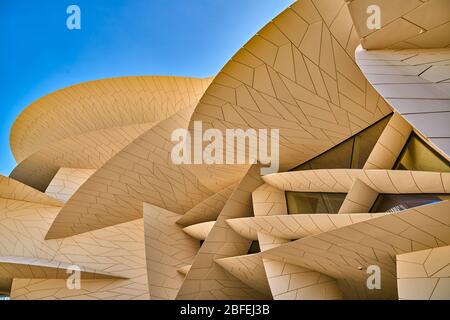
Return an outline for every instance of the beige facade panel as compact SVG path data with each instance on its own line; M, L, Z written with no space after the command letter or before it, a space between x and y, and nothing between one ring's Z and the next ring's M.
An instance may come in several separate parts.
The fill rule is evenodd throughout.
M32 103L18 118L11 131L11 147L18 164L9 178L0 176L0 292L10 292L11 299L222 299L226 300L275 299L310 300L323 299L449 299L450 201L435 202L391 213L369 213L379 194L418 196L419 202L430 196L450 193L450 172L396 170L398 158L413 132L448 161L450 150L450 48L450 2L446 0L299 0L275 17L238 51L214 79L142 76L90 81L54 92ZM279 129L280 173L264 174L261 164L175 164L170 155L176 143L170 138L175 129L187 129L191 133L201 119L203 129ZM392 114L362 169L322 169L291 171L367 128ZM285 191L347 194L337 214L318 212L289 214ZM368 5L377 5L382 9L380 30L367 30ZM367 288L368 268L375 265L381 269L381 291ZM68 272L74 265L81 269L81 288L70 288L67 282ZM234 151L248 149L244 142L234 141Z
M378 197L379 193L368 186L360 180L356 179L351 187L344 200L344 201L339 209L339 214L346 213L352 213L369 212Z
M450 221L448 215L450 204L449 200L439 203L422 206L396 213L386 215L294 241L263 252L263 257L286 262L316 271L346 283L346 290L342 292L346 298L354 298L397 299L397 286L395 256L399 254L449 245L450 239ZM371 265L378 265L381 270L381 286L384 290L369 290L366 285L367 275L366 268Z
M145 203L144 204L145 244L147 266L147 270L150 299L157 299L174 300L184 280L184 275L179 272L181 268L192 263L199 249L199 242L186 234L180 226L176 224L179 215L164 209Z
M448 36L450 28L450 3L446 0L429 0L425 1L419 0L348 0L348 7L357 33L362 45L366 49L403 48L401 49L418 48L440 48L450 46L450 40ZM377 20L377 14L379 14L380 21L380 26L372 26ZM375 10L373 6L378 6Z
M189 210L181 216L177 223L184 226L187 226L199 223L211 221L215 221L219 215L225 204L228 199L238 184L233 184L228 187L218 192L204 200Z
M190 107L181 111L160 123L134 141L106 163L103 167L95 172L69 200L55 220L47 235L47 239L59 238L98 229L136 219L142 218L142 203L145 202L180 214L185 212L214 193L202 185L194 175L182 166L173 164L171 160L171 151L174 144L171 140L171 134L173 130L185 127L192 111Z
M165 119L184 108L195 105L212 79L203 79L172 77L124 77L88 82L60 90L37 101L28 107L19 117L15 123L11 132L11 148L19 164L10 176L38 189L44 191L59 168L64 167L91 169L97 169L139 136L148 130L157 122ZM28 134L37 131L32 137Z
M11 297L37 299L42 294L42 298L55 299L64 298L64 294L88 298L97 295L99 299L103 297L120 297L124 299L148 299L147 273L145 256L143 223L142 219L110 227L61 240L44 240L45 234L61 208L16 200L0 199L0 257L15 256L48 261L54 263L77 265L82 270L93 270L97 273L112 275L125 279L95 280L81 280L82 290L68 290L66 286L66 280L38 280L28 279L14 280ZM14 292L14 281L31 284L26 290L26 295ZM51 295L48 291L40 291L47 286L53 287ZM85 281L91 283L84 287ZM95 290L88 293L84 290ZM33 287L33 284L41 283Z
M11 295L11 300L149 300L148 290L145 286L136 284L126 280L86 280L82 281L82 288L73 290L66 287L66 280L58 279L14 279L12 284Z
M284 190L277 189L267 184L264 184L252 192L252 199L254 214L256 216L280 215L287 214L287 208L285 194Z
M205 164L201 165L191 164L187 164L182 166L192 173L205 187L214 192L218 192L236 184L246 173L251 165L248 164L243 165L235 164L230 165L228 164L210 164L212 165Z
M348 214L325 214L315 213L313 214L298 214L288 215L264 216L230 219L226 221L236 233L248 239L257 240L260 232L279 238L294 240L340 228L349 225L374 218L383 214L356 213Z
M403 117L423 136L433 145L449 160L450 151L450 111L450 83L446 82L450 77L450 48L434 49L386 50L365 51L358 47L356 51L356 60L364 74L373 86L389 103ZM449 6L450 2L446 1Z
M14 200L30 202L43 204L44 205L62 207L63 203L29 186L10 178L0 175L0 198Z
M151 128L155 123L146 123L121 127L117 127L88 132L57 141L37 151L19 163L15 169L11 172L10 176L39 190L45 191L51 181L58 170L63 167L86 169L98 169L107 161L120 151L136 138Z
M126 278L131 278L139 267L137 263L140 259L145 272L145 257L143 239L143 226L142 219L65 239L61 240L44 240L45 234L60 208L27 202L0 199L0 257L14 256L42 259L49 261L58 261L62 263L79 264L83 267L117 275Z
M202 79L175 77L140 76L142 77L121 77L87 82L59 90L38 100L25 109L15 122L11 131L11 148L17 161L20 162L34 153L57 141L92 131L138 124L153 123L167 118L184 108L188 106L195 105L210 83L212 79Z
M61 261L66 261L74 264L82 262L83 266L107 272L113 272L115 275L127 278L130 280L112 283L115 292L131 295L133 300L142 297L148 298L147 270L145 250L144 231L144 223L142 218L137 220L105 228L101 230L89 232L62 240L61 245L54 259ZM45 242L61 242L58 240L48 240ZM132 292L128 292L130 288L136 288Z
M274 300L339 300L343 299L342 293L337 284L336 280L325 275L305 268L275 260L263 258L264 265L267 275L267 277Z
M194 127L194 121L201 120L204 128L239 128L244 129L278 128L280 136L280 170L287 170L318 155L354 134L364 129L391 112L391 108L379 96L368 83L354 61L354 51L358 43L349 12L343 0L329 1L303 0L295 3L270 22L240 50L233 57L215 78L201 99L191 119L190 130Z
M280 246L280 245L288 242L292 240L282 238L273 236L273 235L259 231L258 233L257 231L257 240L258 240L261 252Z
M412 131L412 127L406 122L402 116L395 112L390 119L370 154L363 168L364 169L392 169L408 139Z
M262 177L264 181L274 187L282 190L304 192L349 192L354 182L358 179L376 192L397 194L406 193L450 193L450 185L448 182L450 177L450 173L416 171L398 170L377 170L343 169L319 169L315 170L296 171L271 174Z
M206 299L210 300L223 299L265 299L269 298L246 284L228 272L215 262L216 260L246 254L250 246L251 241L247 240L236 233L230 228L226 222L227 219L250 216L252 215L251 192L262 184L258 165L253 165L249 171L236 188L225 205L211 231L201 247L177 295L177 299Z
M49 242L44 240L45 235L53 220L60 210L61 207L38 203L0 198L0 257L11 256L25 257L49 260L51 261L56 256L60 243L55 241Z
M183 230L185 233L198 240L205 240L213 227L215 223L215 221L208 221L210 222L205 222L193 225L183 228Z
M417 251L405 254L397 255L397 271L399 299L406 300L450 300L450 246Z
M41 259L18 257L10 257L0 256L0 278L23 279L31 278L48 279L68 279L68 274L72 274L74 269L75 270L79 271L82 279L119 279L124 277L118 277L114 275L85 268L57 261L50 261Z
M70 198L78 189L95 171L95 170L90 169L61 168L60 168L47 188L45 192L48 195L64 203L66 203Z
M184 276L186 276L189 271L191 267L191 265L187 265L183 266L176 270L178 271L178 272Z
M149 293L145 255L143 221L141 220L114 226L98 231L64 239L54 258L60 261L65 261L72 264L78 264L82 261L82 266L113 273L127 279L121 280L100 280L90 281L81 279L81 289L67 290L66 280L58 281L54 280L22 279L29 282L26 286L26 295L14 291L16 278L13 282L12 297L16 299L65 299L66 295L83 299L149 299ZM57 240L49 240L45 243L60 242Z
M271 297L271 293L263 262L261 256L258 254L251 254L247 255L225 258L219 259L214 260L219 265L244 283L253 288L262 294L267 297Z

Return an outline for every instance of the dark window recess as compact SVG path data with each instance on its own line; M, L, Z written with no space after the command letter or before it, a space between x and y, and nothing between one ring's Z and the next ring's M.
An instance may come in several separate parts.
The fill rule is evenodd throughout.
M323 213L338 213L339 209L341 206L346 196L346 193L318 193L296 192L286 191L286 197L287 205L289 214L300 214Z
M370 212L396 212L419 206L429 204L435 203L450 199L450 195L430 194L380 194L377 198Z
M346 140L329 150L301 165L291 170L292 171L319 169L326 169L347 168L361 169L364 165L390 118L390 116L387 116L373 125L352 137Z
M12 279L10 278L4 278L0 277L0 300L9 300L12 284Z
M261 252L259 244L259 241L254 240L251 244L248 251L248 254L252 254Z
M394 169L401 170L423 171L446 172L450 172L450 163L434 150L422 140L419 136L412 132L394 167Z

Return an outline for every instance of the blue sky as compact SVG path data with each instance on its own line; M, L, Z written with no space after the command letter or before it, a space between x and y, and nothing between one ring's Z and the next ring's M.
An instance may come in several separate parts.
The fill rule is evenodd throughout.
M204 77L216 74L232 55L262 27L294 0L70 0L0 0L0 173L7 176L16 164L10 151L9 134L12 123L24 108L36 99L61 88L85 81L103 78L130 75L171 75ZM81 30L69 31L66 27L66 9L71 3L81 7Z

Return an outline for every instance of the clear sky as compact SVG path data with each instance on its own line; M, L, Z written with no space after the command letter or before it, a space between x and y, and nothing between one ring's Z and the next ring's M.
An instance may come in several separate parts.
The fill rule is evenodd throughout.
M290 4L294 0L69 0L0 0L0 174L8 175L16 164L9 147L9 134L12 123L25 107L40 97L59 89L81 82L104 78L131 75L171 75L201 77L215 75L233 54L241 47L264 25ZM68 30L66 26L67 6L75 4L81 8L81 30Z

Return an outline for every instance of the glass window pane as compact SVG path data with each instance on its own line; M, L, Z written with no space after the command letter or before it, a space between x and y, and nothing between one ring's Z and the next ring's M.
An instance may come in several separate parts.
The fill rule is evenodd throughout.
M404 170L425 171L446 172L450 172L450 166L448 162L443 157L433 150L415 134L413 133L409 139L397 162L395 169Z
M345 141L336 147L310 161L311 169L337 168L350 168L351 162L351 157L353 145L353 139L348 139L350 140Z
M341 206L345 198L346 194L334 193L322 193L322 197L328 210L327 209L328 213L338 213Z
M319 193L307 193L287 192L287 198L288 210L289 214L313 213L318 212L327 212L327 208L325 206Z
M310 161L307 162L293 169L292 171L308 170L311 170L312 169L310 163Z
M317 193L295 192L286 192L286 196L288 211L289 214L305 214L316 213L337 213L345 198L346 194L338 193Z
M450 199L450 195L428 194L380 194L372 207L371 212L396 212L410 208L427 204L435 203L441 201Z
M380 121L363 131L355 136L355 141L352 156L352 163L351 168L358 169L362 169L364 166L370 154L383 131L390 119L390 117L386 117Z
M6 278L0 277L0 300L9 300L9 296L11 291L12 283L12 279L10 278Z
M389 121L390 117L389 115L375 124L318 156L298 166L291 170L292 171L319 169L355 168L363 168L363 167L378 139Z

